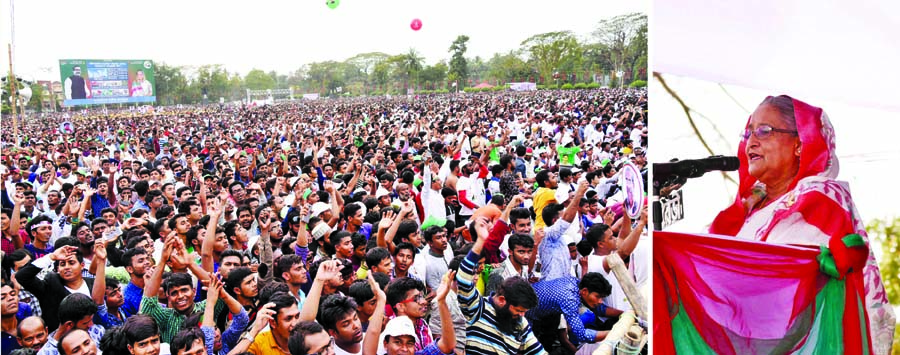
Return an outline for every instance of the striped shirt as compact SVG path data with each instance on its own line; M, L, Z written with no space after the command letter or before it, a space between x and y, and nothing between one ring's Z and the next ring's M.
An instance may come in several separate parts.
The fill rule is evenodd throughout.
M157 323L160 329L160 341L164 343L170 343L177 332L181 329L186 317L185 315L171 308L163 308L160 304L157 297L148 297L144 296L141 301L140 314L145 314L153 318ZM192 313L203 313L206 306L206 300L194 304ZM214 318L225 308L224 301L219 299L216 304L214 310Z
M523 329L513 334L502 333L497 327L496 314L492 301L492 297L482 298L475 286L474 269L481 256L470 251L466 257L460 265L457 279L459 286L458 300L462 312L467 320L466 354L546 354L545 350L535 337L527 320L523 317L519 320L518 329Z

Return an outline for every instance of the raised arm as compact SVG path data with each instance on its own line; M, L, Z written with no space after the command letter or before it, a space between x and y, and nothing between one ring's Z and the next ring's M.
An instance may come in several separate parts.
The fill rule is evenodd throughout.
M582 180L578 185L578 187L573 197L571 198L569 203L563 214L562 219L566 220L567 222L572 223L578 212L579 208L579 203L582 198L587 191L588 185L586 180Z
M296 245L299 247L308 247L309 240L307 230L306 231L307 225L305 218L309 213L309 206L305 204L299 208L299 232L297 236Z
M488 234L488 227L489 223L487 217L479 217L471 223L476 223L476 228L477 240L470 251L459 265L459 272L456 278L459 286L457 296L461 312L465 315L466 319L471 322L474 316L476 317L484 302L475 284L475 276L478 262L480 258L484 242Z
M455 330L452 317L447 302L447 297L449 294L451 280L456 277L456 271L450 271L443 276L441 283L436 292L435 300L437 301L439 312L441 319L441 337L438 342L437 345L441 352L446 354L453 353L457 342ZM381 307L382 311L385 308Z
M111 207L112 206L116 206L117 200L115 191L116 191L115 175L117 171L117 166L114 164L110 164L109 172L110 171L107 184L107 195L106 197Z
M51 168L50 170L51 174L51 178L47 181L42 184L39 190L41 194L45 194L49 191L49 187L54 183L56 182L58 178L56 174L56 168L52 167Z
M274 271L272 244L270 237L270 229L273 225L272 218L274 218L267 213L259 215L261 216L257 221L260 231L259 241L260 247L259 245L260 262L268 266L269 270L263 278L264 283L268 283L273 279Z
M326 180L323 185L324 185L324 190L330 194L330 203L332 211L332 217L329 221L325 221L330 227L334 227L340 219L340 215L341 207L338 200L341 199L341 205L343 201L340 196L335 189L332 181Z
M629 257L636 247L644 228L648 222L647 218L647 206L644 206L641 212L641 216L637 225L619 245L617 252L622 259L625 260ZM610 269L607 260L604 258L603 264L604 270L609 271ZM625 223L630 225L630 220Z
M511 228L509 218L510 211L517 206L523 201L523 195L515 195L509 203L502 213L500 218L496 221L490 231L487 239L484 244L483 255L485 255L488 263L495 263L500 262L497 257L498 251L505 237L509 232Z
M198 200L204 214L207 213L207 199L208 189L201 174L201 168L202 162L195 160L192 167L192 172L195 178L199 181L200 189Z
M237 344L229 351L227 355L235 355L247 352L257 335L265 328L266 328L273 319L275 312L271 309L276 305L273 303L269 303L262 306L258 311L256 319L253 324L247 332L247 337L241 337Z
M306 300L300 313L299 321L310 321L315 320L319 306L321 295L325 282L338 276L343 265L335 260L329 260L321 263Z
M14 205L9 227L10 233L12 240L15 249L20 249L24 247L24 242L19 232L20 230L21 207L25 200L23 193L18 193L13 197ZM0 183L1 184L5 184L5 181Z
M211 327L215 327L214 313L215 315L215 306L223 289L222 281L217 278L212 278L208 284L206 304L202 320L201 326Z
M207 272L212 273L214 270L214 263L215 263L213 250L215 245L216 238L215 236L221 211L224 209L225 199L221 199L218 207L211 207L209 210L210 219L207 225L206 238L205 238L200 251L202 268Z
M369 319L369 325L364 338L362 348L364 354L376 354L378 348L385 310L386 296L384 292L375 281L372 273L370 272L367 276L368 283L375 294L376 302L375 311ZM452 319L450 328L452 333Z
M85 186L83 189L84 193L84 197L82 201L81 200L81 205L79 209L77 217L79 221L83 221L87 208L91 203L91 198L96 191L95 189Z
M390 227L385 233L384 237L379 239L379 247L387 247L391 253L393 253L395 246L393 239L395 237L401 221L412 211L411 205L408 200L403 206L398 214L391 223Z
M103 305L105 302L105 291L106 287L105 272L106 262L107 258L106 245L105 241L97 241L94 246L94 255L91 266L96 265L96 270L94 283L91 292L92 298L97 305Z
M162 276L165 270L166 264L167 261L172 254L178 238L176 232L172 231L165 238L165 242L164 249L150 279L146 281L143 291L143 297L150 298L157 297L160 286L162 282Z

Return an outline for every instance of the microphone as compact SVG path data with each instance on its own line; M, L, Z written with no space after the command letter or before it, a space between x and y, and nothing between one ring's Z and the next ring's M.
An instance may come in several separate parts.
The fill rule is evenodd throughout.
M666 163L653 163L653 179L655 183L660 182L667 181L671 179L681 180L700 177L710 171L733 171L738 169L740 164L739 159L735 156L725 156L717 155L706 158L687 160L676 160Z

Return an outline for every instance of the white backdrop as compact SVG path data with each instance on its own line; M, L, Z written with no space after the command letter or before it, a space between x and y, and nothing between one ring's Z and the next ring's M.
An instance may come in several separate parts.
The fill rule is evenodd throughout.
M845 102L850 105L900 111L900 15L900 2L867 0L847 1L821 0L761 0L749 2L688 0L684 1L654 0L650 19L651 67L653 71L766 90L790 90L798 96Z

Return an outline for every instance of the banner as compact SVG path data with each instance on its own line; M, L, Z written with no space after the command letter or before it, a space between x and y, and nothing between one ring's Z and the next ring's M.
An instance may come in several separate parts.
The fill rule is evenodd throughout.
M151 60L114 60L66 59L59 61L61 78L64 95L63 106L70 106L129 103L156 103L154 66Z
M815 248L773 244L712 235L698 235L653 231L653 337L655 353L665 354L872 354L865 310L864 288L859 277L838 278L837 274L831 271L835 260L827 248ZM843 242L849 246L862 240L858 235L848 235Z
M537 89L537 87L536 83L530 82L516 82L514 83L509 83L510 90L515 91L532 91Z

